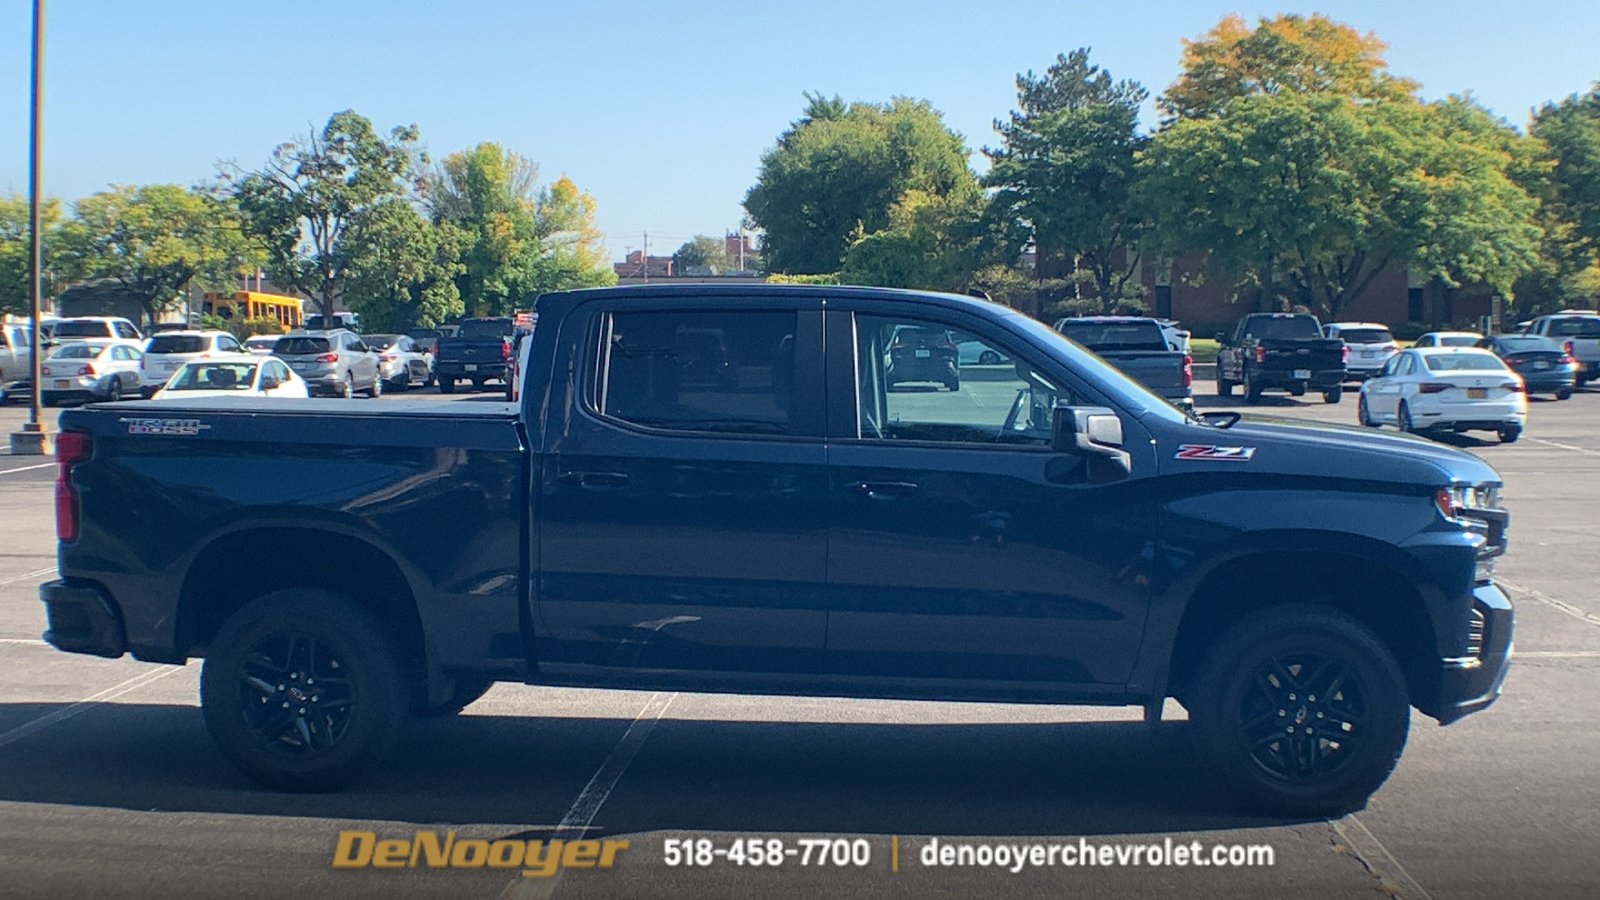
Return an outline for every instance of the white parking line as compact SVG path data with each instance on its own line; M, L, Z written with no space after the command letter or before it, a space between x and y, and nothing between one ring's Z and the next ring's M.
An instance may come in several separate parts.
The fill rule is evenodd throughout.
M0 580L0 585L8 584L19 581L35 578L56 572L56 566L53 565L49 567Z
M1585 658L1600 658L1600 651L1530 651L1514 650L1512 656L1517 659L1562 659Z
M56 711L37 718L0 734L0 748L52 726L75 716L180 671L184 671L189 666L164 666L159 669L136 676Z
M1431 895L1405 868L1380 840L1353 813L1329 822L1344 845L1378 881L1380 890L1393 900L1431 900Z
M1550 597L1535 590L1502 580L1496 579L1498 583L1509 589L1546 604L1560 611L1589 624L1600 626L1600 617L1590 613L1569 603Z
M19 467L8 469L0 470L0 475L32 470L55 467L57 463L52 462L50 463Z
M1558 448L1590 455L1600 456L1600 451L1588 448L1580 447L1539 438L1529 438L1530 441Z
M46 645L45 641L37 639L0 638L0 644L37 645Z
M675 700L677 693L658 693L651 695L643 708L582 791L551 834L551 839L581 839L590 827L599 810L656 724ZM519 878L509 884L500 896L501 900L544 900L552 895L564 870L558 869L554 875L536 879Z

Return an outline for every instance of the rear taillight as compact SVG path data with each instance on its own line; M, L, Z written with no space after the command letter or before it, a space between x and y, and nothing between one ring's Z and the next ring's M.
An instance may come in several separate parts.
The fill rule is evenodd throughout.
M328 353L315 357L316 361L321 362L338 362L338 355L335 353Z
M46 377L51 375L51 371L48 365L41 365L40 371L42 376L46 376Z
M1503 361L1509 365L1516 365L1524 363L1528 361L1527 357L1520 354L1513 354L1503 357Z
M1569 356L1575 356L1574 341L1568 340L1563 343L1562 348L1565 353Z
M1255 349L1255 357L1257 363L1265 363L1266 352L1263 346L1258 345Z
M503 341L501 347L503 359L509 359L510 355L510 343Z
M1448 383L1424 383L1419 385L1419 392L1423 394L1434 394L1443 392L1455 386Z
M1507 382L1502 385L1502 388L1510 392L1515 392L1519 393L1524 391L1524 385L1520 382Z
M55 488L56 527L58 540L68 542L76 540L79 534L80 503L77 491L71 480L71 469L74 464L87 460L92 452L92 441L90 435L82 432L64 431L57 435L55 443L58 472Z
M380 361L388 362L396 360L398 357L394 354L384 353L379 356Z
M1193 372L1192 357L1186 354L1183 358L1182 381L1182 386L1186 388L1192 387L1193 381Z
M96 372L93 366L86 364L79 369L78 375L83 376L94 376Z
M1563 353L1559 360L1559 364L1564 366L1567 365L1572 365L1576 363L1576 359L1569 353Z
M1350 349L1348 345L1344 345L1341 349L1341 359L1343 364L1348 364Z

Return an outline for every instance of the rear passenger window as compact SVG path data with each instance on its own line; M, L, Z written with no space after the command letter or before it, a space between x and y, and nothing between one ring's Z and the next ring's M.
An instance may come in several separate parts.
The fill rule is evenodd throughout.
M610 315L602 348L595 405L604 416L638 425L680 431L767 434L791 434L790 410L792 398L797 314L793 311L624 311Z

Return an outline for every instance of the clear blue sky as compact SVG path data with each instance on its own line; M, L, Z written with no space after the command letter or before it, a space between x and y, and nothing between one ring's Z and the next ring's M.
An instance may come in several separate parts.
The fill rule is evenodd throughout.
M964 0L756 2L531 2L379 0L47 0L45 191L69 201L111 183L194 182L211 176L219 159L257 166L276 144L325 121L333 111L352 107L383 127L414 122L435 157L489 139L538 161L545 179L566 173L598 200L598 218L615 258L651 232L651 252L669 252L695 233L719 234L737 225L762 152L801 111L805 90L876 102L901 94L930 100L975 151L996 141L990 123L1013 108L1016 72L1043 69L1061 52L1090 45L1094 62L1157 93L1175 77L1181 38L1199 36L1227 13L1321 12L1389 41L1391 70L1419 81L1428 99L1466 90L1517 126L1537 104L1583 90L1600 77L1600 3L1548 0L1491 3L1480 0L1354 0L1309 6L1237 6L1212 0L1052 2L987 7ZM0 0L0 192L26 191L29 0Z

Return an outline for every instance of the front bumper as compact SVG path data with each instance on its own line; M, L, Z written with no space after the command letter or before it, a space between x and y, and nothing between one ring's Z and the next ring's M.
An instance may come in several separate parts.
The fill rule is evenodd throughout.
M1469 714L1486 708L1498 698L1508 670L1512 649L1514 612L1510 598L1493 582L1479 585L1473 591L1472 614L1476 620L1481 616L1481 637L1475 652L1463 657L1442 660L1436 716L1442 725L1454 722Z
M40 585L39 594L46 607L49 628L42 636L46 642L63 651L115 658L122 656L127 649L124 625L116 605L97 585L77 579L60 579Z

